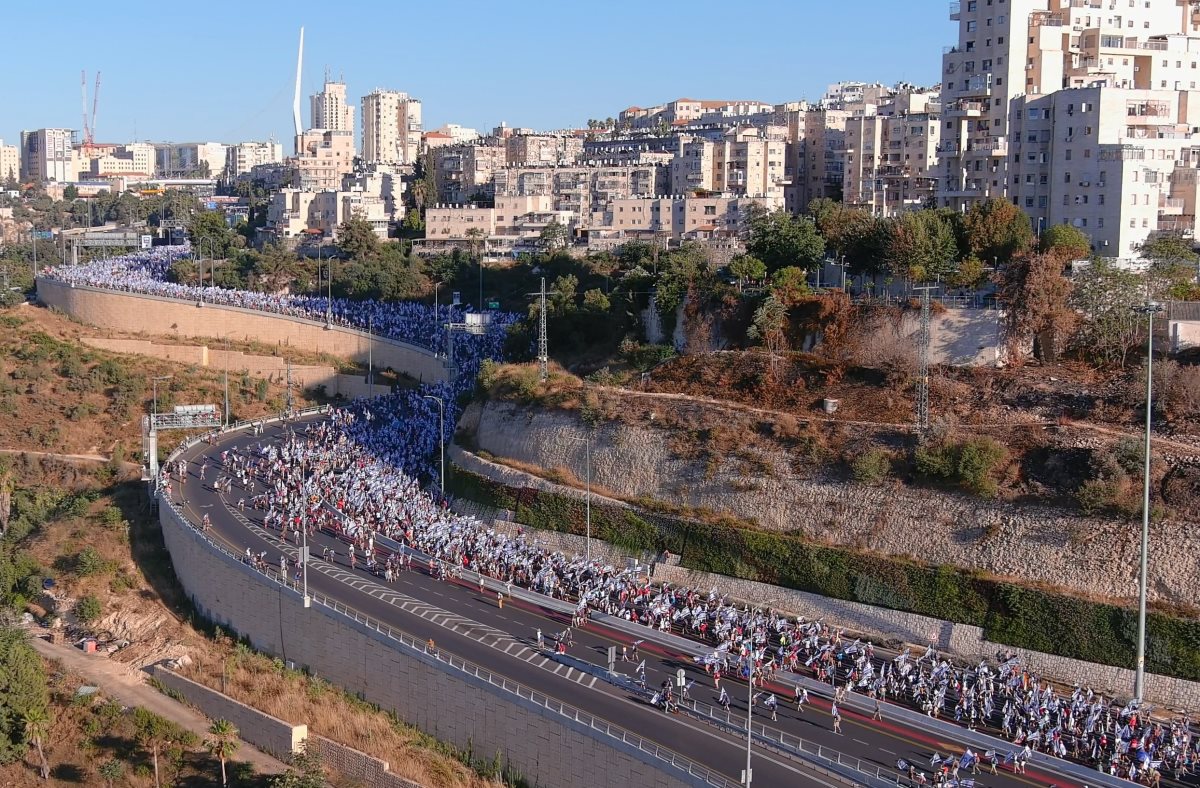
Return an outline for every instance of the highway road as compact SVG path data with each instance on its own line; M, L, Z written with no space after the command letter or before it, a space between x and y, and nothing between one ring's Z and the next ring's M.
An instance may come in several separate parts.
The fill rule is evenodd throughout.
M738 781L745 764L746 683L723 678L732 701L726 726L685 714L667 714L651 705L629 682L612 683L601 677L609 646L629 646L630 635L593 623L576 630L567 656L598 666L589 672L576 671L537 648L536 632L543 631L547 647L570 623L569 616L549 606L519 599L508 600L500 609L494 590L482 593L474 582L436 579L417 563L391 584L347 564L345 545L326 533L310 537L309 588L422 640L434 639L438 647L609 721ZM829 697L812 696L802 713L790 702L791 687L777 686L780 701L777 720L772 721L760 702L754 709L755 724L764 725L771 736L779 732L858 758L894 776L896 761L903 758L929 773L932 754L961 754L965 748L951 736L917 729L896 719L892 705L884 704L882 722L844 709L841 734L833 732ZM198 444L182 455L188 462L187 483L174 485L173 497L195 524L207 513L212 524L210 535L226 542L235 554L266 551L268 566L278 567L281 553L294 568L298 546L281 542L278 531L263 528L262 512L236 509L236 500L262 491L245 492L236 484L227 497L212 490L221 451L277 438L282 428L269 425L261 437L242 432L224 436L217 445ZM646 661L646 685L654 689L683 669L695 682L690 695L702 704L716 705L718 693L711 679L685 653L647 642L639 648ZM756 745L753 754L754 785L829 784L833 781L792 756ZM1029 766L1025 774L1014 774L1001 767L998 774L965 775L981 788L1083 784ZM318 558L326 545L338 551L338 560L330 564ZM205 482L198 475L205 456L210 467ZM634 665L618 662L617 670L633 672Z

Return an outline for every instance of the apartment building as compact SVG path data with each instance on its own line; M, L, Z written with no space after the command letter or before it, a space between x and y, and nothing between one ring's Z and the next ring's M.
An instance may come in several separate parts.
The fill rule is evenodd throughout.
M155 173L156 147L147 143L133 143L128 145L109 146L110 150L100 155L87 157L86 163L87 169L80 172L91 178L152 178Z
M631 130L651 130L665 127L674 128L695 124L720 122L726 125L739 125L749 122L752 117L766 115L774 112L774 105L752 100L699 100L688 98L682 98L648 108L633 106L619 112L618 125Z
M268 209L264 233L270 241L292 246L309 233L320 233L322 237L336 240L338 229L348 218L357 217L367 221L381 239L387 239L388 221L383 198L356 190L343 191L339 190L313 191L291 188L284 188L273 193Z
M353 133L349 131L339 131L314 128L303 133L300 139L300 153L293 162L299 188L304 191L336 190L340 186L343 176L352 173L354 168L355 149Z
M1038 229L1060 222L1072 223L1091 236L1097 253L1114 257L1133 257L1148 235L1161 230L1195 231L1196 148L1200 148L1194 106L1200 105L1200 18L1194 3L1166 0L965 0L951 5L951 18L959 22L959 42L944 53L942 171L937 190L938 204L960 209L987 197L1010 199L1029 213Z
M611 200L636 196L656 196L670 192L670 169L662 163L628 164L617 162L590 162L585 164L564 166L509 166L495 171L493 176L496 199L512 196L551 196L553 210L571 213L580 217L589 217Z
M790 183L785 174L787 152L786 129L782 127L768 127L761 129L747 126L726 130L717 141L702 139L690 139L681 143L681 150L671 163L672 192L679 194L701 191L759 198L770 210L784 206L784 189Z
M4 145L2 140L0 140L0 186L10 180L14 181L19 180L21 172L21 159L20 152L17 146L11 145Z
M846 139L846 124L852 113L843 109L831 109L819 106L789 112L787 119L788 150L784 173L788 181L784 191L784 205L791 213L803 213L813 200L824 197L839 200L843 197L845 173Z
M606 231L628 239L647 237L671 239L706 239L738 236L745 232L750 206L754 204L762 205L762 199L729 195L703 196L673 195L664 197L619 199L611 201L604 210L591 218L589 226L594 234L601 235Z
M282 144L272 142L244 142L229 146L226 152L225 168L230 177L238 177L250 174L253 167L278 164L283 162Z
M865 209L878 216L892 216L903 211L922 208L932 204L939 170L938 161L941 126L940 119L940 98L937 91L903 89L884 100L881 106L864 105L846 119L845 138L843 199L846 204Z
M493 137L475 143L443 146L430 151L436 191L436 202L452 204L466 203L479 196L489 198L494 192L493 173L507 164L506 147Z
M59 128L46 128L33 131L22 131L20 140L21 176L24 181L42 182L46 181L69 182L77 179L78 169L78 158L74 148L75 131Z
M354 133L354 109L347 101L347 85L341 81L332 81L327 73L323 89L310 97L311 121L311 128L316 129Z
M583 141L580 137L564 134L521 134L509 135L504 141L507 165L562 165L575 163L583 151Z
M469 244L482 243L484 252L506 253L537 248L543 230L552 222L557 222L568 229L569 234L574 236L578 215L570 211L555 210L552 195L497 195L493 208L488 208L471 205L438 205L426 211L426 239L416 242L415 247L419 252L432 252L454 248L466 248Z
M219 177L224 174L227 163L229 146L222 143L210 142L206 143L154 143L155 155L155 173L162 177L195 177L203 174L207 177Z
M362 160L368 164L410 165L416 162L421 152L422 138L422 106L420 101L403 92L376 89L362 98Z

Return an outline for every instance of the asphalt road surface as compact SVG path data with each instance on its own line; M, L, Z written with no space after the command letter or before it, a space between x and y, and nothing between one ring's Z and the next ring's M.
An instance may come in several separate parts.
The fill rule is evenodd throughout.
M328 534L309 538L310 561L308 576L310 591L325 595L423 641L433 638L441 648L660 744L737 782L745 765L746 683L726 678L721 680L732 699L728 725L740 727L742 734L685 714L668 714L650 705L642 694L563 665L537 646L536 633L541 629L548 649L571 622L567 614L515 599L498 606L495 591L481 593L474 583L436 579L417 561L392 584L348 564L346 545ZM772 721L760 702L754 709L755 722L894 771L897 760L904 759L929 774L933 753L961 755L965 748L948 737L889 720L888 704L884 704L882 722L843 709L842 733L834 733L829 698L812 694L802 713L797 711L790 688L780 686L777 720ZM278 531L262 528L262 512L236 509L237 500L264 491L261 486L248 493L235 484L231 493L222 497L211 488L220 468L219 452L278 438L281 428L268 426L261 437L243 431L227 436L216 445L201 443L186 452L187 481L173 486L173 496L195 524L209 514L212 535L228 544L235 554L267 552L267 565L278 569L281 554L286 553L293 569L298 546L281 542ZM695 683L690 692L692 699L716 706L718 691L703 669L686 657L650 643L640 645L648 688L656 688L682 668ZM752 770L755 785L826 784L833 782L795 758L755 745ZM568 656L606 668L608 646L630 646L630 636L592 623L574 630L574 642ZM1001 768L995 776L985 768L974 777L979 788L1056 785L1063 788L1077 784L1029 767L1024 775ZM325 545L337 551L334 563L319 558ZM202 457L208 457L206 480L198 478ZM617 670L632 674L635 664L618 662Z

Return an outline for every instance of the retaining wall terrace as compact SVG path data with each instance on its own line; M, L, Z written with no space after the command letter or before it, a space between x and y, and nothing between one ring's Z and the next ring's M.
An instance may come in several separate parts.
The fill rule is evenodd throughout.
M233 556L219 551L164 502L160 509L160 523L179 581L201 613L220 625L249 639L257 649L274 654L396 713L402 719L451 744L489 757L495 753L535 784L593 786L601 774L605 784L673 787L704 784L629 744L592 730L588 725L463 672L317 602L306 609L298 592L270 581Z
M366 364L373 348L375 366L405 372L423 382L444 381L448 376L445 362L424 348L336 325L326 329L322 322L291 316L207 303L202 307L191 301L64 284L56 280L38 277L37 294L41 302L87 324L116 330L188 337L223 338L295 346L310 352L326 353Z

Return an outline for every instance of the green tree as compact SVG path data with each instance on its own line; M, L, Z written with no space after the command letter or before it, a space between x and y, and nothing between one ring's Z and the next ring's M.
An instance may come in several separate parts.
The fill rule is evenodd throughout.
M401 224L400 228L404 237L416 238L422 236L425 230L425 224L420 212L417 208L412 208L406 214L404 219Z
M223 787L227 785L226 762L235 754L239 747L238 735L239 731L232 723L224 719L219 719L212 722L208 730L208 736L205 740L205 748L212 755L219 759L221 770L221 783Z
M49 694L46 675L41 659L29 644L26 633L12 628L0 629L0 763L11 763L23 757L30 740L27 720L39 720L49 713Z
M567 242L568 232L567 228L559 222L557 218L554 218L544 227L539 236L540 243L543 248L552 253L557 250L564 248Z
M1143 339L1144 319L1134 308L1144 303L1146 295L1145 284L1139 274L1121 268L1104 258L1097 258L1074 276L1071 303L1081 316L1080 328L1075 338L1075 346L1080 353L1100 365L1116 364L1121 367L1125 365L1129 351L1140 344Z
M48 704L36 706L25 711L23 715L23 721L26 741L33 743L38 754L40 775L43 780L48 780L50 776L50 767L44 752L44 742L49 730L51 723Z
M810 270L817 268L822 262L825 249L825 242L818 232L813 221L807 217L795 217L781 209L770 213L759 211L752 214L749 220L750 237L747 246L748 252L763 261L770 272L789 266Z
M198 254L203 254L206 258L210 256L220 259L226 258L233 245L235 233L227 224L224 214L219 211L200 211L191 216L188 226L188 234Z
M737 278L740 289L747 281L754 282L762 279L766 276L767 268L765 263L752 255L737 255L730 260L729 267L730 274Z
M124 765L120 760L114 759L109 759L98 766L98 774L105 782L107 788L112 788L114 782L121 777L124 771Z
M1065 261L1087 258L1090 253L1091 245L1089 237L1081 230L1069 224L1064 223L1053 225L1042 232L1040 242L1040 250L1044 253L1052 254L1061 258Z
M362 260L377 256L380 250L381 242L372 225L359 215L353 215L339 226L337 245L342 254L353 260Z
M1180 233L1156 233L1139 247L1139 252L1152 263L1148 274L1150 290L1153 298L1162 299L1189 300L1200 295L1197 285L1200 275L1200 256L1196 252L1191 240Z
M593 288L586 291L583 296L583 309L588 312L598 315L609 313L611 306L610 298L597 288Z
M886 260L890 271L896 276L919 282L925 282L948 276L956 267L955 262L958 256L958 249L954 228L951 223L937 211L925 210L902 214L889 222L886 246Z
M87 624L99 619L103 611L102 606L98 598L94 595L89 594L84 596L77 601L74 608L75 617L82 623Z
M777 270L771 277L770 281L771 295L786 308L792 307L812 293L807 283L807 274L805 270L791 265Z
M761 342L773 355L787 348L787 332L788 324L787 307L773 295L768 295L760 306L755 311L752 324L746 335L752 340Z
M270 788L323 788L326 784L325 776L319 756L316 752L309 752L306 748L300 752L294 753L290 758L288 770L284 773L273 777L270 783Z
M1034 238L1029 217L1017 206L1008 200L996 198L974 204L961 218L964 251L998 267L1007 263L1016 254L1025 250L1032 245Z
M64 188L63 195L63 199L68 202L72 202L78 199L79 195L78 189L74 184L69 184Z
M839 259L844 259L849 269L855 272L877 273L882 265L885 230L884 223L867 211L848 207L824 197L810 203L809 210L830 251Z
M155 788L161 788L161 782L159 758L164 751L173 746L188 745L197 738L191 732L143 707L139 707L134 710L133 720L136 741L151 753Z
M472 227L465 232L464 237L466 238L470 252L471 259L477 263L481 260L480 251L486 242L487 234L482 228Z

